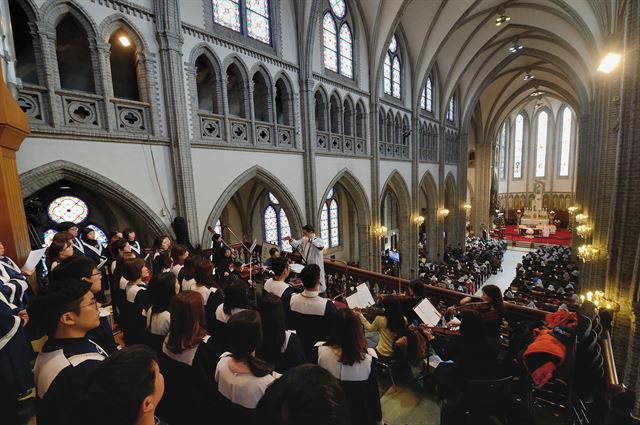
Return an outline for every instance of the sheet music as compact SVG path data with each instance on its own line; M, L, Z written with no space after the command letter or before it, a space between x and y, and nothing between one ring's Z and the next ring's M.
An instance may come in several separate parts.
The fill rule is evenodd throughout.
M362 284L356 287L356 292L350 296L346 297L346 301L350 309L355 307L362 308L366 308L376 304L369 289L366 284Z
M46 248L42 248L40 249L34 250L30 252L26 261L22 268L22 270L31 270L35 268L38 263L42 258L43 257L46 250Z
M436 326L441 319L441 315L438 311L429 300L425 298L413 308L420 319L428 326Z
M296 273L300 273L303 270L304 266L304 265L297 263L291 263L290 266L290 270Z

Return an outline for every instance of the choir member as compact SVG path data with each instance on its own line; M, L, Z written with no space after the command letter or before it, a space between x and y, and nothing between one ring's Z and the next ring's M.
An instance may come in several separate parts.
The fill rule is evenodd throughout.
M216 397L216 386L214 381L215 365L221 353L214 341L207 333L202 296L192 291L184 291L173 297L170 306L171 321L168 335L164 341L160 358L160 366L166 381L166 393L159 410L159 416L172 425L187 425L207 423L218 416L214 401Z
M184 267L184 263L185 259L189 256L189 252L186 246L181 244L175 244L171 249L171 255L173 262L173 264L171 268L171 272L175 274L177 278L178 277L180 270Z
M138 258L144 258L145 256L144 250L140 243L136 239L136 234L134 230L130 228L127 228L122 231L123 238L128 242L131 247L132 251L136 256Z
M51 285L54 286L60 281L64 281L68 279L78 279L91 284L90 291L96 296L102 289L102 274L97 268L96 263L87 256L74 256L64 260L51 272L49 280ZM117 345L113 336L113 330L109 320L109 313L107 310L100 308L100 326L87 332L87 337L101 347L110 355L117 350Z
M154 275L162 272L163 268L163 263L158 259L161 253L166 252L171 252L172 243L171 238L167 235L160 235L155 238L153 244L153 256L151 266L152 264L152 274Z
M282 239L289 240L293 249L300 251L304 262L306 265L314 264L318 266L320 270L320 293L324 293L326 290L323 253L324 245L323 239L315 235L314 228L308 224L302 227L303 235L303 239L295 240L288 236Z
M259 310L262 320L263 343L256 353L258 357L274 365L276 372L283 373L295 366L305 363L304 351L301 343L295 332L286 328L285 319L284 308L280 299L272 294L265 294L262 298L260 303Z
M138 258L124 263L122 275L127 281L125 292L125 299L123 303L122 316L122 325L125 341L127 345L141 343L143 339L146 320L142 314L143 310L147 309L149 302L149 296L147 292L147 285L143 282L149 273L144 260Z
M44 332L49 337L37 357L34 369L36 392L36 418L38 425L56 425L73 423L73 413L77 411L80 385L84 378L88 369L107 357L106 351L85 336L88 331L99 326L99 305L91 292L91 283L75 279L57 282L56 287L43 287L31 303L28 310L30 317Z
M182 290L191 290L196 283L195 277L194 277L197 266L203 261L203 257L197 254L195 254L187 257L184 261L184 267L180 271L178 275L178 281L181 286ZM212 278L213 276L213 267L212 269Z
M219 281L224 284L229 276L231 275L232 269L233 260L232 256L232 252L230 248L224 248L222 251L222 255L215 263L215 269L216 275Z
M34 355L23 327L29 322L29 317L26 311L15 308L6 302L0 294L0 410L3 422L9 425L19 425L18 410L18 396L33 387L33 379L30 362Z
M205 309L205 315L208 326L209 332L213 333L216 320L216 312L218 308L224 300L222 293L214 279L213 272L213 263L208 260L202 260L197 265L193 274L195 283L187 289L198 293L202 296Z
M366 331L372 332L377 331L380 337L375 348L376 353L382 358L394 358L394 341L406 330L406 319L402 314L400 306L397 300L387 298L383 300L384 314L376 316L374 320L370 323L358 308L354 309Z
M48 270L50 271L54 269L61 261L74 255L74 247L72 243L73 236L66 232L60 232L55 234L50 245L49 245L45 262Z
M155 271L154 274L167 272L171 272L173 265L173 260L169 251L160 252L153 262L153 266Z
M264 285L264 292L277 296L282 302L285 307L289 305L290 299L292 294L298 292L294 287L285 282L290 272L290 268L288 260L283 258L277 258L272 261L271 266L274 276L266 281Z
M4 245L0 241L0 292L8 302L19 307L23 305L25 301L25 296L29 290L29 285L27 281L27 277L33 274L34 270L30 270L22 271L12 259L4 255L5 251Z
M254 353L259 348L262 341L262 326L259 313L251 310L244 310L230 317L228 324L227 342L230 350L222 355L215 370L215 379L222 404L217 411L221 422L226 424L235 423L246 425L257 424L257 406L268 386L276 380L280 375L275 373L272 365L256 357Z
M320 284L320 269L316 264L311 264L304 267L300 275L305 290L301 293L292 295L289 308L289 321L288 325L297 332L302 342L307 360L315 362L317 354L314 345L319 341L325 341L329 335L333 320L336 314L336 309L332 301L319 296Z
M122 277L122 273L125 262L136 258L131 249L130 245L123 239L117 239L110 247L111 256L112 260L107 269L110 273L110 282L112 303L114 307L114 317L118 322L119 320L120 313L123 308L125 299L125 292L127 283L126 279Z
M78 423L86 423L86 418L91 417L90 424L95 425L167 425L155 417L156 409L162 398L165 390L164 378L160 370L157 357L153 351L141 345L137 345L132 347L128 347L108 358L88 373L82 387L82 394L79 405ZM100 406L100 411L96 413L96 406Z
M57 232L68 232L72 237L71 242L73 246L73 255L85 255L85 251L82 242L79 238L79 229L77 225L73 222L67 221L58 224L56 228Z
M340 383L348 400L349 412L349 423L353 425L371 425L382 424L382 416L377 379L377 360L375 351L367 348L366 342L360 321L352 311L347 309L343 309L337 312L333 330L326 344L320 345L318 349L318 365L329 371Z
M161 352L164 339L169 332L170 322L170 314L169 309L170 303L174 296L180 292L180 288L177 281L173 273L167 272L157 274L151 278L148 291L149 299L149 307L143 311L143 315L146 319L145 333L144 342L158 353Z
M83 247L83 251L85 255L92 259L96 264L99 264L105 260L106 256L105 247L96 239L96 235L94 229L87 227L82 230L82 238L81 243Z
M321 425L349 425L348 407L344 393L339 383L327 370L312 364L305 364L291 369L269 386L258 405L259 414L258 425L296 425L300 424Z

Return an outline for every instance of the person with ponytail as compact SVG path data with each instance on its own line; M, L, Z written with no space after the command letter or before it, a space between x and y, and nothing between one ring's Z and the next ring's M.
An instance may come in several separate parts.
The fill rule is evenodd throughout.
M222 355L216 368L215 375L221 402L219 412L220 423L236 423L246 425L253 425L257 423L257 406L268 386L276 380L280 375L274 371L274 366L256 357L254 352L261 347L262 339L262 326L260 313L250 310L244 310L231 316L228 322L227 344L230 350Z
M148 291L150 306L142 312L146 320L144 339L145 344L152 348L158 354L161 352L164 339L169 332L171 318L169 310L170 303L174 296L180 292L180 288L173 273L167 272L157 274L151 278Z
M204 311L204 307L201 295L193 291L184 291L174 296L170 303L169 311L171 318L168 334L164 341L159 359L161 370L165 378L166 386L165 395L159 407L158 416L171 425L191 425L211 422L212 418L217 416L217 405L214 401L217 395L214 379L215 364L221 353L214 340L208 335Z
M201 259L198 261L193 274L193 279L194 283L188 289L198 293L202 296L205 309L205 316L207 321L209 332L213 334L213 328L216 324L216 311L219 305L223 303L224 299L223 294L213 276L213 263L208 260L204 260L198 255L193 256ZM185 266L182 270L183 271L187 268L186 261ZM186 259L191 259L191 256Z

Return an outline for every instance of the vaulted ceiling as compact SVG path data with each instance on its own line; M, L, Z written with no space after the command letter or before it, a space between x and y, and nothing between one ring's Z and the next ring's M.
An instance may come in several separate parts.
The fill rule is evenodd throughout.
M350 0L352 10L356 10L362 23L368 48L371 81L380 81L379 74L389 40L394 33L398 34L405 45L411 78L411 101L416 106L427 75L434 70L441 99L443 103L454 93L458 94L463 126L469 122L474 110L487 130L521 104L532 91L543 91L568 103L579 113L592 97L597 64L608 45L610 34L614 33L626 0ZM320 0L314 0L314 4L305 4L308 11L304 16L313 16L312 11L321 7ZM500 12L510 16L511 20L497 27L496 20ZM510 53L508 48L516 43L524 47L516 53ZM535 77L528 81L522 80L527 71ZM313 20L307 19L303 25L311 25Z

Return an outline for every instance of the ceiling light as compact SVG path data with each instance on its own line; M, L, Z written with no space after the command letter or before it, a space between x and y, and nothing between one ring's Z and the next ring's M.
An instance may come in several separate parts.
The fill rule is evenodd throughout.
M523 49L523 46L517 43L514 43L513 45L508 48L509 52L513 54L518 52Z
M118 40L123 47L129 47L131 44L130 40L125 36L123 35L118 38Z
M544 92L540 91L536 91L530 94L531 97L535 97L540 96L544 94Z
M498 16L495 21L496 26L500 26L505 23L511 20L511 17L507 15L503 14L502 14Z
M70 189L70 186L62 185L64 186L60 186L59 189L63 190L67 190Z
M534 78L534 76L529 72L527 72L524 76L524 78L523 76L524 81L528 81Z
M611 72L616 69L620 62L621 58L621 54L609 52L602 60L597 70L607 74Z

